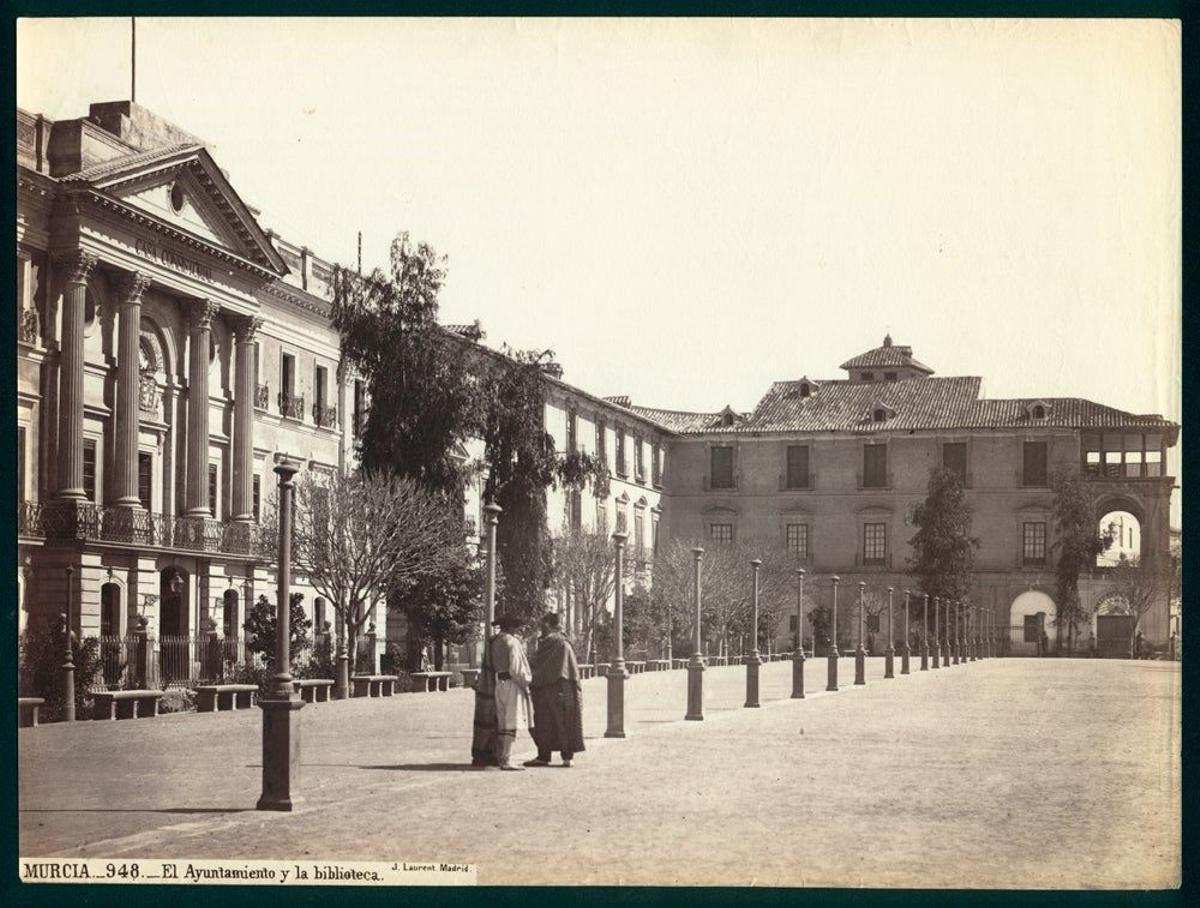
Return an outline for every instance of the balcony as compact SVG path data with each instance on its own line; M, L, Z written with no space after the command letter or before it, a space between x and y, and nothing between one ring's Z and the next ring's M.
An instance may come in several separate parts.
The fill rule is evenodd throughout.
M256 387L254 404L256 408L264 411L269 409L269 402L270 398L269 391L269 386L265 384L258 384Z
M304 409L305 403L303 395L296 395L285 392L280 392L278 398L281 416L299 421L304 419Z
M313 418L314 422L318 427L325 428L336 428L337 424L337 408L334 406L323 406L318 403L314 403L313 408Z
M138 547L253 556L270 561L275 553L273 540L264 538L260 527L256 524L226 522L204 517L175 516L124 507L107 507L86 503L72 506L23 501L18 504L18 535L120 544Z

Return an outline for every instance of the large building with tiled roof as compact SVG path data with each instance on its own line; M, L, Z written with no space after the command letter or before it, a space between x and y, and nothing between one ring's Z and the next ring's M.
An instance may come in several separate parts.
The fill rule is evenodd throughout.
M247 602L272 586L272 547L259 544L256 525L275 462L287 455L320 472L352 464L356 431L366 404L364 384L342 367L338 336L329 323L332 265L305 246L267 231L202 141L132 103L93 104L87 117L54 122L22 111L17 117L18 401L18 578L23 612L68 610L77 632L120 638L144 618L153 634L185 641L181 671L195 671L195 636L207 625L237 647ZM1054 615L1050 475L1059 466L1086 476L1098 516L1119 512L1123 546L1146 559L1166 557L1171 479L1165 475L1165 451L1176 442L1179 427L1157 415L1131 414L1082 399L993 400L982 397L979 377L941 377L890 338L843 363L844 378L794 378L774 383L749 413L722 404L702 413L646 407L626 396L602 397L567 383L560 367L546 372L546 426L560 451L580 450L600 457L613 475L605 493L553 490L549 500L550 531L626 529L631 575L650 575L654 551L668 538L715 544L736 539L791 552L818 593L831 575L904 589L912 510L924 497L930 466L945 465L963 474L979 539L974 599L1006 618L1013 652L1032 651L1031 641ZM294 580L318 629L334 615L299 574ZM402 616L380 617L378 647L406 640ZM1162 640L1168 632L1165 606L1142 624L1147 639ZM451 334L486 350L479 324L445 326ZM1100 574L1084 579L1085 603L1100 604L1106 586ZM478 530L479 485L466 490L469 533ZM576 628L581 617L567 589L552 595ZM461 456L475 459L482 451L468 443Z
M976 558L974 602L1008 616L1013 652L1033 651L1042 626L1053 640L1055 547L1050 479L1059 468L1086 477L1098 520L1118 512L1140 527L1136 542L1123 541L1128 554L1150 560L1165 557L1169 543L1168 518L1173 479L1165 473L1166 450L1177 442L1178 426L1156 414L1132 414L1079 398L986 399L978 377L941 377L888 336L880 346L845 361L846 378L775 381L751 412L683 412L629 404L629 409L673 432L666 481L667 532L675 537L711 542L735 539L791 550L819 585L835 573L851 585L865 579L873 589L913 586L906 572L913 510L925 497L930 468L945 465L961 473L974 514L973 532L982 542ZM1099 569L1082 582L1085 606L1097 606L1107 589ZM1146 637L1161 640L1168 633L1165 607L1143 621ZM1108 623L1102 617L1090 631L1103 637Z

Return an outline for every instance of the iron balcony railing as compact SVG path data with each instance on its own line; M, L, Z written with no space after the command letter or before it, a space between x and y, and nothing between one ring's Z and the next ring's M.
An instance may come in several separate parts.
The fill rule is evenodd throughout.
M290 394L286 392L280 392L278 397L281 415L288 418L302 421L304 418L304 407L305 403L303 395Z
M329 428L335 428L337 425L337 406L323 406L314 402L313 409L313 418L315 423L318 427Z
M255 408L268 411L270 399L269 386L266 384L257 384L255 394Z
M77 504L67 507L23 501L18 506L19 535L63 538L202 552L249 555L270 559L275 554L275 542L263 536L261 527L256 524L227 522L205 517L167 515L128 507L107 507L90 504Z

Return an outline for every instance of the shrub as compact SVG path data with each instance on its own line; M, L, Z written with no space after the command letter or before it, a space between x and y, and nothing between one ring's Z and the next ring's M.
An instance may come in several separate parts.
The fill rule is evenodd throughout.
M381 673L398 675L405 674L406 657L404 652L398 644L388 642L385 652L380 659Z
M29 626L19 639L19 696L41 697L46 701L40 711L41 720L49 722L62 721L64 701L62 694L61 673L64 658L65 630L55 621L51 623L43 621ZM73 634L71 647L75 669L74 679L76 719L91 719L93 704L89 688L102 668L98 639L94 638L78 639Z
M189 688L167 688L159 702L159 713L164 714L187 712L192 712L196 710L196 693Z
M257 685L260 699L266 696L269 690L271 677L274 673L271 667L250 663L238 665L228 683L243 684L252 684Z

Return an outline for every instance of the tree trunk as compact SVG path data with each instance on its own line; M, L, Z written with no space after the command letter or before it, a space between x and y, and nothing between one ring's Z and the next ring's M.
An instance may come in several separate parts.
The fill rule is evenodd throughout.
M442 671L444 663L444 644L443 639L439 637L434 637L434 671Z

